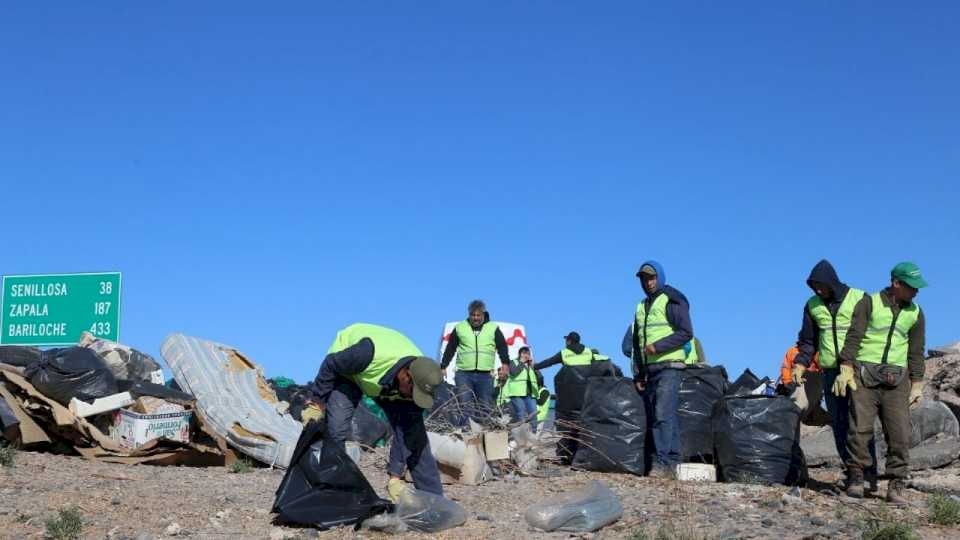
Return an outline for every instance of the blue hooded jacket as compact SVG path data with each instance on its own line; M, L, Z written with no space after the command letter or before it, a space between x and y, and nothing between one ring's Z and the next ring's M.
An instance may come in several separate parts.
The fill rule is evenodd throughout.
M648 308L657 297L662 294L667 296L668 302L666 310L667 319L675 333L651 344L660 353L686 347L694 335L689 310L689 302L683 293L667 284L665 272L662 265L654 260L647 260L641 266L649 265L654 268L658 276L657 287L654 291L648 291L644 288L647 298L643 301ZM635 369L635 378L643 377L638 365L640 346L640 336L634 324L632 349Z

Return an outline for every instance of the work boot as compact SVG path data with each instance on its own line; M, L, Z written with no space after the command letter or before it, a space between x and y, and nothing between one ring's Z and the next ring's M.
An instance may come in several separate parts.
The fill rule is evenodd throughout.
M846 484L846 495L849 497L858 499L863 498L864 494L863 484L864 480L863 470L851 468L848 470Z
M648 476L655 479L671 480L675 478L675 474L672 469L672 468L665 465L660 465L658 464L653 466Z
M906 487L904 480L899 478L896 478L889 481L886 497L886 501L890 504L898 506L905 506L909 504L904 494Z
M864 478L867 485L866 491L871 494L876 494L878 491L878 477L876 469L870 468L864 471Z

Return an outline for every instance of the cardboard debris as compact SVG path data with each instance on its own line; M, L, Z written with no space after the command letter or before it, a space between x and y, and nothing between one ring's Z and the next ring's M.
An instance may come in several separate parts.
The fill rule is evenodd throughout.
M10 370L4 369L0 371L0 392L21 421L22 445L33 445L61 440L68 443L79 454L90 459L132 464L183 465L197 466L224 465L226 442L216 437L204 424L201 415L196 415L199 430L205 440L210 440L213 445L197 440L184 443L162 439L155 439L136 449L126 448L91 422L75 415L66 407L40 393L24 377Z
M87 403L76 398L72 398L69 404L69 410L76 416L83 418L112 411L133 404L134 400L132 396L129 392L123 392L95 400L91 403Z
M111 437L123 447L136 449L142 447L154 439L164 439L184 443L190 443L190 423L192 412L188 411L183 411L153 414L141 414L132 411L121 409L114 413L114 423L111 429Z
M486 456L486 460L491 461L509 459L508 432L504 431L494 431L484 433L484 449Z

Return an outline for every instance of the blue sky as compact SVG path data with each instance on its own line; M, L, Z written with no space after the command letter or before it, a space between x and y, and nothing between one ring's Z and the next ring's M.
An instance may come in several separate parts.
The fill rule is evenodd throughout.
M694 327L713 363L774 375L784 351L797 337L810 267L826 256L850 285L873 290L886 284L891 266L904 258L918 262L931 285L917 297L927 315L929 345L960 339L957 180L960 169L960 54L956 34L960 13L957 3L768 3L377 2L268 4L235 2L32 2L0 6L0 173L4 229L0 272L7 274L116 270L124 273L122 341L159 357L160 342L175 331L233 344L260 363L268 375L311 379L337 329L357 320L393 326L433 354L444 321L462 318L469 299L486 299L494 318L526 323L536 358L555 354L567 330L578 329L586 343L620 359L618 343L642 294L634 274L641 261L654 257L691 301Z

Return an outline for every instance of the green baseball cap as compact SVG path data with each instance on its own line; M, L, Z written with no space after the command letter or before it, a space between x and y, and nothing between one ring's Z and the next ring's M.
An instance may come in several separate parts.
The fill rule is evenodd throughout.
M413 382L413 400L416 405L424 409L431 409L433 406L435 391L443 380L441 367L429 357L418 357L410 364L409 369Z
M909 262L900 262L891 270L891 277L908 285L913 288L918 289L926 287L928 284L922 276L919 268L915 263Z

